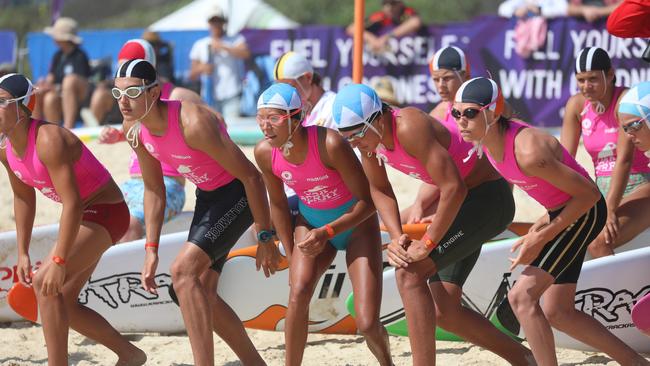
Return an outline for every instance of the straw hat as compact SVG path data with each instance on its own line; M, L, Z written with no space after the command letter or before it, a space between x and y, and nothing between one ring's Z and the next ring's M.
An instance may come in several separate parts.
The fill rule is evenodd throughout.
M82 38L77 35L77 23L74 19L66 17L62 17L57 19L53 26L44 28L44 32L52 37L56 41L68 41L72 42L76 44L81 44Z
M399 106L401 104L397 100L391 79L387 77L381 77L376 80L372 85L373 88L382 101L388 104L395 106Z

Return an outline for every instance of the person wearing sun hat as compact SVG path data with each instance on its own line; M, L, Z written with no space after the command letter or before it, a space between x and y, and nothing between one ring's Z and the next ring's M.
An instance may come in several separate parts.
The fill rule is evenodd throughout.
M521 189L546 208L547 212L534 223L529 232L514 243L511 250L517 258L511 258L511 271L521 264L524 268L507 296L514 313L522 327L537 363L541 365L558 365L551 327L606 354L620 364L626 365L649 364L640 355L610 332L594 318L576 309L574 300L578 281L588 244L594 240L605 225L607 206L604 198L586 171L552 135L519 121L509 119L503 116L498 106L502 97L499 87L493 80L481 77L464 82L456 94L452 113L465 140L476 144L478 153L482 152L498 172L507 180ZM544 303L540 304L543 295Z
M205 102L223 115L227 123L230 118L239 117L241 96L243 85L244 60L250 57L250 52L244 36L240 34L230 35L226 34L226 25L228 20L222 8L214 5L207 14L206 18L209 28L209 35L196 41L191 48L189 56L191 61L190 79L195 80L201 78L201 95Z
M143 365L147 358L144 352L125 339L101 315L77 302L80 292L103 253L119 240L128 227L129 212L121 192L109 173L77 136L68 130L54 124L31 118L31 111L35 103L34 88L29 79L19 73L0 76L0 162L6 169L13 194L18 258L16 272L19 284L32 290L38 306L47 350L47 364L52 365L68 365L68 335L71 328L111 349L119 358L118 364ZM36 209L36 190L62 206L57 238L47 257L43 259L37 272L32 272L29 247Z
M275 83L265 90L258 99L257 121L265 137L255 148L255 158L264 176L270 198L274 226L289 256L290 295L285 323L286 365L301 365L307 337L310 301L316 285L339 251L345 251L350 277L355 294L356 325L380 365L392 365L387 332L379 320L379 309L381 301L381 247L376 209L372 203L367 180L349 144L334 130L317 126L303 127L303 105L297 89L286 83ZM288 202L283 190L283 183L294 189L299 197L299 214L293 226Z
M369 180L374 203L391 237L387 255L390 264L396 267L396 278L405 309L414 364L433 365L435 358L435 324L497 354L513 364L525 365L533 358L529 350L515 342L488 322L483 316L461 305L462 288L478 258L483 244L504 230L514 217L514 201L508 184L491 168L489 163L474 156L466 160L473 148L472 144L462 140L457 128L451 130L425 113L413 107L397 109L382 102L372 88L362 84L352 84L340 89L335 100L333 113L341 134L355 147L360 148L363 168ZM437 189L437 207L421 240L410 240L402 231L399 209L384 163Z
M54 55L46 78L37 84L39 91L42 95L42 103L37 104L38 110L34 113L39 117L54 123L63 123L64 127L69 129L73 128L82 104L88 95L88 79L91 72L87 54L80 47L83 39L77 35L77 23L73 18L61 17L50 27L45 27L44 32L52 37L59 49Z

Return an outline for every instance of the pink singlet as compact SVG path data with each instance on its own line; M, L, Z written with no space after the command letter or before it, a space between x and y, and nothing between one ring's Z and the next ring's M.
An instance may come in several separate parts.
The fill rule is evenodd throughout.
M149 153L162 163L168 164L203 191L211 191L229 183L235 178L229 173L212 158L204 152L193 149L187 145L181 131L179 117L181 101L166 101L168 108L168 128L163 136L153 136L145 126L141 125L139 137L142 143ZM228 138L227 131L220 125L219 130Z
M132 176L140 176L142 175L136 153L132 151L130 156L129 173ZM170 95L175 86L171 83L167 82L162 85L160 100L169 100ZM161 166L164 176L177 177L182 175L177 172L175 168L165 163L161 162Z
M385 163L398 170L412 177L430 184L433 183L428 173L425 168L418 160L407 153L401 145L397 135L396 118L399 114L399 110L395 108L392 112L392 129L393 133L394 149L390 150L383 148L377 148L376 153ZM463 159L467 157L469 151L473 146L471 143L463 141L457 126L455 120L449 121L449 115L441 124L450 132L450 142L447 150L459 171L462 178L464 178L470 173L476 162L476 157L474 153L468 162L464 164Z
M294 164L287 161L278 147L272 149L272 171L277 176L288 186L293 189L304 204L315 209L331 209L336 208L348 202L353 196L342 179L338 171L325 167L321 160L318 145L318 127L314 126L305 127L308 135L308 151L304 162L300 164Z
M619 126L615 110L616 102L625 88L621 87L616 87L614 91L612 101L607 109L604 113L599 115L594 111L590 102L586 99L583 110L586 111L582 117L581 123L583 140L585 148L591 157L594 164L596 177L611 176L616 161L617 153L616 148L619 130ZM650 172L648 165L650 161L641 151L635 148L630 174Z
M61 202L59 195L56 192L47 169L40 160L36 148L36 138L39 126L46 122L31 119L28 134L25 155L21 158L14 154L10 141L7 140L6 154L9 165L16 176L24 183L41 191L47 197L57 202ZM111 178L110 174L105 168L94 156L82 142L82 152L80 158L75 162L73 167L77 185L81 199L84 200L89 197L108 182Z
M546 208L550 209L558 207L567 202L572 197L541 178L528 176L521 171L516 160L514 152L516 148L514 144L516 135L521 129L531 127L525 124L511 121L506 133L504 147L504 154L502 162L496 162L491 156L488 150L485 150L485 154L496 170L509 182L518 186L534 199ZM562 163L590 180L591 180L588 174L562 146L563 158Z

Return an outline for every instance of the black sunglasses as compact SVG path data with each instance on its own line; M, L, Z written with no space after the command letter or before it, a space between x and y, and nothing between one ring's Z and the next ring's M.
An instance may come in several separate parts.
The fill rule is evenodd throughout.
M465 117L467 119L472 119L476 117L480 112L488 108L497 101L493 101L493 102L482 107L477 109L478 108L471 108L471 107L464 110L462 112L455 108L452 108L450 112L453 118L457 119L458 121L461 117Z

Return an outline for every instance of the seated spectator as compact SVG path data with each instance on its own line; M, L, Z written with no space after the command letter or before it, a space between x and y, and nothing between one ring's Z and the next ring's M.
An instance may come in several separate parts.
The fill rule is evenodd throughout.
M173 56L173 49L171 44L161 39L159 33L154 31L145 30L142 35L142 39L150 43L154 50L156 58L156 68L160 80L164 80L168 82L175 83Z
M77 22L71 18L61 17L50 27L45 28L44 32L52 37L59 49L54 55L50 67L49 72L45 80L41 80L37 85L43 101L37 104L37 109L35 113L36 118L41 118L54 123L62 123L67 128L73 128L82 104L88 95L88 78L90 74L90 67L87 55L80 47L82 40L77 34Z
M587 22L591 23L606 17L613 12L622 0L570 0L568 5L567 16L580 17L584 18Z
M650 3L646 0L624 0L609 16L607 22L607 29L610 34L623 38L631 38L635 37L650 38L650 22L647 21L650 19Z
M243 85L243 75L244 65L243 60L250 57L250 51L243 36L239 34L232 36L226 34L225 27L227 20L222 10L215 7L207 19L209 26L210 35L195 42L190 52L191 67L190 74L190 80L196 80L201 77L201 96L206 103L222 114L226 121L231 118L240 116L240 102Z
M416 32L422 27L422 21L420 17L414 9L405 5L404 0L382 0L382 10L371 14L367 19L363 37L364 43L368 45L373 52L377 53L384 52L388 46L388 40L392 37L402 37ZM352 37L354 33L354 24L347 27L347 33Z

